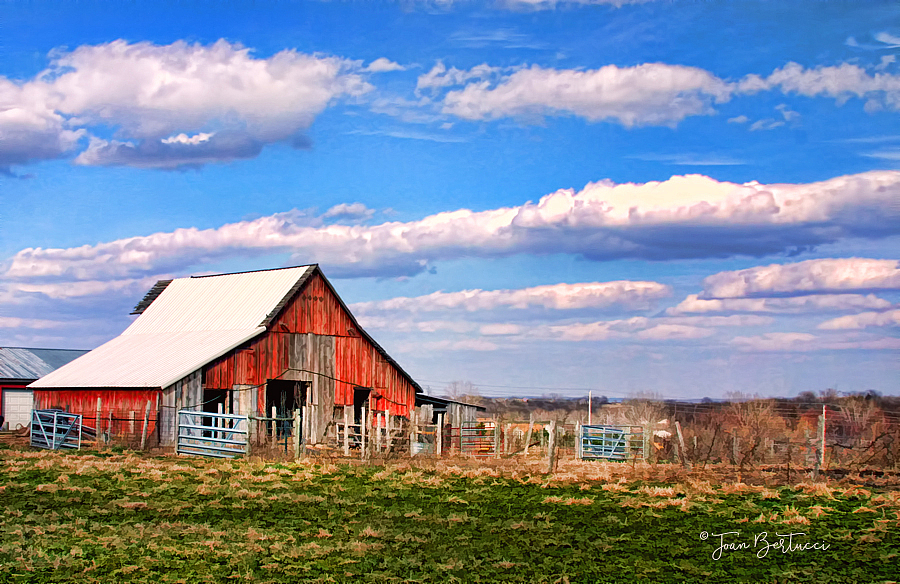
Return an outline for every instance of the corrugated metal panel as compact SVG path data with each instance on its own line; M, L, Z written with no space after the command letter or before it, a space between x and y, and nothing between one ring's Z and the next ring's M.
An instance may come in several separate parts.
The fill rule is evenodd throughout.
M166 387L255 336L266 330L261 327L252 330L170 332L150 334L137 334L121 335L78 359L31 384L30 388L67 388L136 387L159 388Z
M122 335L170 332L255 329L263 323L268 315L291 290L296 281L310 270L315 270L314 266L203 277L184 278L173 280L159 296Z
M61 366L88 352L81 350L10 348L0 348L0 379L9 380L21 380L32 381L40 378L50 373Z

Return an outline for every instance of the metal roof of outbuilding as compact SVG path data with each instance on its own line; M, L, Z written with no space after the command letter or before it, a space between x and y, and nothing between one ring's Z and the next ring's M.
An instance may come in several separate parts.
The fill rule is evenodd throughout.
M31 382L44 376L88 352L84 350L62 349L16 348L6 348L0 347L0 381Z

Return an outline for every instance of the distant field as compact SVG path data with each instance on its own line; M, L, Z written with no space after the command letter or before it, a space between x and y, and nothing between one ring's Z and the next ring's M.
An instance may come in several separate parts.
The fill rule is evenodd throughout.
M551 480L539 473L440 463L427 471L402 463L390 467L149 457L126 453L111 455L61 454L0 449L0 582L592 582L887 582L900 577L900 490L835 485L751 486L732 482L712 485L683 474L669 484L649 481L620 482L614 465L569 466ZM785 552L777 546L778 534L792 534L792 545L810 548ZM721 541L736 545L713 560Z

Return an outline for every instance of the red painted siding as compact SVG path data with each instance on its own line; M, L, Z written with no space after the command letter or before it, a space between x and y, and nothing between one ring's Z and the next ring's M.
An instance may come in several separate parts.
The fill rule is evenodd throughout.
M117 434L129 432L129 412L135 412L135 424L136 432L141 432L146 404L150 400L150 424L148 428L148 436L153 435L157 413L159 390L145 389L117 389L95 390L77 389L63 390L35 389L34 394L34 409L61 409L71 413L83 415L85 426L96 427L96 418L97 398L101 397L101 427L106 430L110 413L113 418L112 433Z
M351 319L320 275L315 274L274 320L266 333L208 365L204 370L204 385L208 388L229 389L235 384L261 385L268 379L281 378L290 367L290 333L301 334L310 333L335 338L334 362L335 392L335 406L352 405L354 386L373 388L373 407L377 410L405 416L414 407L415 389L403 375L381 355L373 345L356 331ZM265 403L264 392L260 387L260 403Z

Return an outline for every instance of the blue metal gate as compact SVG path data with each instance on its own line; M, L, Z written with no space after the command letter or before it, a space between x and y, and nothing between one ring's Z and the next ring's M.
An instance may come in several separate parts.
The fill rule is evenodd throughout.
M625 426L612 426L586 425L581 427L581 434L578 445L580 459L627 460L644 458L643 430L639 427Z
M32 420L30 426L30 443L32 447L56 450L63 448L80 449L82 434L82 416L73 414L60 410L32 410Z
M233 458L247 453L249 421L247 416L214 413L189 410L179 410L177 419L178 423L177 432L176 452L180 454L221 458Z

